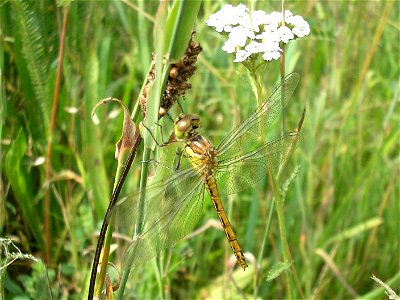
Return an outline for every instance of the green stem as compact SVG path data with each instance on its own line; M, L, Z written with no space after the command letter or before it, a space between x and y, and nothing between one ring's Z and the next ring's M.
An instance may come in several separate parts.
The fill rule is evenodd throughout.
M278 183L289 160L293 153L295 148L298 141L299 135L294 135L292 145L287 152L283 154L285 156L284 163L280 167L278 171L276 178L270 169L269 175L274 199L274 203L276 206L276 210L278 217L278 223L280 232L280 236L282 245L282 253L285 262L291 262L291 269L292 273L285 272L288 284L288 289L290 294L290 298L294 298L293 291L293 280L291 275L293 274L297 284L298 290L302 299L304 299L304 295L298 277L294 264L292 264L292 260L290 251L287 240L285 224L285 220L283 210L283 200L280 192ZM305 110L304 110L301 118L295 130L295 132L299 133L302 127L303 122L305 117Z
M163 256L164 255L160 254L158 259L157 260L153 260L153 268L154 272L157 282L160 295L161 299L166 299L165 290L164 278L163 273L162 267L163 265L162 260L163 262Z
M145 147L144 150L143 156L142 169L140 181L140 191L138 207L138 216L134 237L135 237L143 231L144 212L145 196L147 183L148 173L148 169L151 150L150 148Z
M285 223L285 219L283 211L283 203L279 189L277 178L270 171L270 176L271 186L274 198L274 202L278 218L278 222L281 242L282 246L282 254L285 262L291 262L292 260L287 240L286 230ZM293 286L292 277L290 272L285 272L286 277L287 281L287 287L290 294L288 298L294 299L293 291Z
M282 49L281 57L280 58L280 68L281 82L283 82L285 78L285 72L286 74L285 67L285 44L281 42L280 44L280 48ZM282 134L284 134L285 130L285 121L284 106L283 104L284 100L283 98L284 94L284 90L283 89L281 95L282 95L281 99L282 103ZM284 4L284 0L282 0L281 6L282 12L282 25L285 25Z
M264 233L263 237L260 251L258 256L257 261L261 266L262 260L262 259L266 243L267 243L268 234L271 226L273 213L274 209L274 202L272 202L271 205L270 209L267 224ZM257 276L255 276L254 279L253 290L254 290L253 294L253 298L256 299L258 294Z
M138 204L138 216L134 235L134 239L141 233L143 229L144 213L145 195L146 191L148 168L148 162L150 157L151 149L145 146L144 150L142 164L142 169L140 181L140 192ZM134 257L134 255L129 255L128 260L124 269L122 276L117 298L119 300L123 299L123 296L127 281L129 277L130 272Z
M263 100L262 95L262 85L260 81L256 71L254 70L250 70L250 76L253 82L253 86L254 86L256 90L255 91L253 90L254 93L257 99L257 105L260 106Z
M281 82L283 82L285 78L285 44L283 43L281 43L281 47L282 51L280 63L280 68ZM282 104L282 109L281 113L282 117L282 132L280 133L284 134L285 130L285 120L284 101L284 97L285 93L284 90L284 86L282 86L281 98Z

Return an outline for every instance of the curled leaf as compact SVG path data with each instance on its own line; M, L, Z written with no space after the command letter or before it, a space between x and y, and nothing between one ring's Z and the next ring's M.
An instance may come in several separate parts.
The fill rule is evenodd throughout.
M114 101L120 104L124 111L124 118L121 137L116 144L115 158L118 160L120 159L120 154L126 150L130 151L134 146L139 135L139 132L136 125L130 117L130 112L124 103L120 100L115 98L110 97L99 101L93 109L91 114L93 118L98 107L107 103Z

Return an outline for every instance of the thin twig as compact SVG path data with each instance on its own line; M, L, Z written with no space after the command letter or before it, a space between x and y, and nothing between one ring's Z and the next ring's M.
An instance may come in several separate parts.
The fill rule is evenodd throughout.
M53 134L55 126L58 107L58 103L61 83L62 75L63 62L65 43L65 38L66 34L68 17L69 7L66 7L64 12L63 25L61 33L60 44L59 49L57 70L56 77L55 87L53 97L52 106L52 110L50 123L49 136L47 147L46 159L45 172L45 184L46 192L45 190L44 209L44 219L45 241L45 259L47 264L50 264L51 255L50 254L51 237L50 230L50 191L48 187L48 184L50 180L51 170L52 144L53 146Z

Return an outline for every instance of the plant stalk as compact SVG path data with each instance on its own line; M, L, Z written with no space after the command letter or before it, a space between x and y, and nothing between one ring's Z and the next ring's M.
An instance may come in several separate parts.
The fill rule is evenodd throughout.
M282 247L282 254L285 262L291 262L292 260L287 240L286 230L285 223L285 219L283 211L283 207L282 203L283 203L279 189L277 178L270 171L270 182L272 190L276 212L278 217L279 230ZM286 271L285 274L287 282L287 287L289 294L290 299L294 299L292 278L291 273Z
M144 210L146 187L147 183L148 165L149 160L151 152L151 149L145 146L144 150L142 164L142 169L140 181L140 192L138 204L138 216L134 235L134 239L141 233L143 229L144 215ZM128 255L128 261L125 268L124 272L123 272L119 289L117 299L119 300L123 299L123 296L126 285L127 280L129 277L131 266L133 261L134 255Z
M103 236L105 236L112 213L112 209L115 205L118 199L121 190L131 166L136 156L137 150L142 140L141 136L139 135L136 140L136 142L130 153L130 154L117 183L113 192L106 215L103 222L99 237L91 272L90 284L88 294L88 300L92 300L94 291L96 275L97 266L99 262L101 250L103 246L104 242ZM102 260L108 260L108 256L104 256Z
M55 130L56 117L58 109L59 96L62 76L63 63L65 44L65 40L67 28L69 7L67 6L64 11L63 25L62 28L59 48L58 61L54 93L53 92L52 110L50 124L49 133L46 156L45 175L45 182L46 186L44 200L44 220L45 242L45 260L47 264L51 264L51 250L50 252L51 239L50 226L51 228L50 219L50 189L47 187L50 181L51 171L51 160L52 156L53 136L54 128Z

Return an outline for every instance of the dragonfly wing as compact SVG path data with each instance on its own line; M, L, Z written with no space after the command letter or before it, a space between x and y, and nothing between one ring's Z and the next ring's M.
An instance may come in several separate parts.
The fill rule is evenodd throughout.
M204 195L204 186L199 177L198 171L192 168L191 168L174 173L168 180L155 183L151 185L146 189L145 212L145 223L143 231L131 242L126 251L124 261L132 261L131 267L147 261L157 255L162 248L166 248L171 246L191 231L198 222L201 215ZM122 223L135 224L137 217L136 206L130 208L128 214L126 212L131 203L137 203L138 193L132 197L134 201L128 201L119 205L119 210L122 216Z
M242 191L258 182L267 175L269 170L276 172L277 168L287 159L289 151L290 151L299 143L300 133L294 132L282 136L272 141L265 144L256 150L250 151L242 155L238 155L224 160L219 160L218 166L215 172L219 185L220 193L221 195L228 194L233 194Z
M219 155L222 159L236 156L239 151L243 153L253 149L249 148L256 141L261 141L263 133L265 135L266 130L275 120L279 116L286 105L289 101L299 81L299 75L296 73L290 73L281 84L276 87L269 98L261 104L249 118L233 130L221 143L217 148Z

